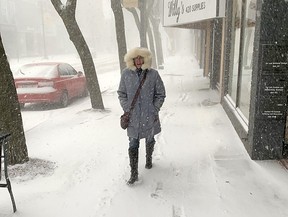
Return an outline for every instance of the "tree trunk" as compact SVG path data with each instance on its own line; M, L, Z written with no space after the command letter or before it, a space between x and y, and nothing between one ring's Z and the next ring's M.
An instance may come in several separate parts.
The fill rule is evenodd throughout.
M154 1L151 1L151 0L147 2L147 7L146 5L147 11L146 9L146 14L145 14L147 18L146 19L147 24L146 27L147 32L149 40L149 47L152 54L152 66L153 68L157 68L156 57L154 42L154 35L152 31L150 23L148 17L149 19L152 10Z
M75 15L77 0L67 0L65 8L60 0L51 0L54 7L62 19L65 26L69 35L70 39L74 45L80 57L83 67L87 82L88 92L89 90L92 108L97 109L104 109L102 98L95 67L91 53L81 31L78 25L76 20Z
M16 164L20 164L29 161L28 154L23 126L22 118L16 90L13 76L6 55L2 41L1 34L0 36L0 97L0 131L6 133L11 133L8 143L8 156L9 154L8 164L12 165Z
M132 13L133 16L138 30L139 32L139 36L140 34L140 21L139 17L135 8L127 8L125 9Z
M154 42L154 38L153 33L149 25L147 29L147 30L149 41L149 47L152 54L152 67L156 69L157 67L156 60L155 55L156 57Z
M125 62L124 61L124 57L127 52L126 40L125 31L125 27L123 13L120 1L118 0L111 0L111 7L114 14L115 23L116 35L118 47L118 53L120 66L120 70L122 73L122 71L126 66Z
M161 34L159 30L160 18L159 20L157 19L152 18L151 21L151 22L153 29L154 36L156 49L157 62L158 68L164 67L163 66L164 62L163 53L162 43Z
M148 48L147 43L147 36L146 38L148 18L146 12L147 14L146 5L146 0L139 0L140 19L140 46L143 47Z
M159 30L160 22L160 4L159 6L160 2L161 1L153 0L153 9L149 16L149 19L152 25L153 29L154 37L155 41L156 53L158 68L163 68L164 63L163 52L162 43L161 34Z

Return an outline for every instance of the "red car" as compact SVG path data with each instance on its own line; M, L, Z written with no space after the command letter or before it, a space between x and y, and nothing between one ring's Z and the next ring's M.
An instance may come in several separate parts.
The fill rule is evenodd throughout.
M45 63L39 63L27 64L21 67L14 76L14 79L16 87L19 103L22 108L26 103L59 103L63 107L67 106L71 98L81 96L87 96L88 93L86 83L86 79L82 72L78 72L70 65L66 63L58 62L49 62Z

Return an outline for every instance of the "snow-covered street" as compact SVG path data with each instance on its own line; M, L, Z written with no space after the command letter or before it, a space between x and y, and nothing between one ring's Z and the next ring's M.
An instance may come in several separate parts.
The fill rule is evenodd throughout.
M119 118L122 113L117 96L117 91L120 75L116 67L98 75L104 103L106 111L92 110L89 97L73 100L67 108L50 108L42 109L28 105L23 109L22 115L30 160L26 165L9 167L11 183L18 211L13 214L10 198L7 189L0 189L0 217L123 217L261 217L288 217L288 211L288 172L276 161L251 161L220 103L220 97L218 91L209 89L209 79L202 76L202 71L191 56L176 56L165 59L165 68L159 71L166 86L167 97L160 113L163 132L157 135L152 170L144 169L145 151L143 140L140 148L139 173L141 181L131 188L125 184L129 177L128 140L126 132L119 127Z

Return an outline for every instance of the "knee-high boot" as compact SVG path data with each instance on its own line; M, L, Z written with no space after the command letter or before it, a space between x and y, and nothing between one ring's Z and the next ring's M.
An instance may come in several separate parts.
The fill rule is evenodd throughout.
M152 167L152 156L154 149L154 145L153 143L151 144L146 144L146 163L145 168L147 169L151 169Z
M128 185L130 185L134 183L136 181L138 181L138 148L134 149L136 148L131 148L131 149L129 148L128 150L130 162L131 174L130 178L127 182Z

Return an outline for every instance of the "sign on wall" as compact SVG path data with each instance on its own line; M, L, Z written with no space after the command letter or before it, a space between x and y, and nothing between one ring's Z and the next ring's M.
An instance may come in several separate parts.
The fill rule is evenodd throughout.
M219 17L225 17L225 8L226 0L163 0L163 22L164 26L175 26L190 23L196 22L204 20L211 19Z

